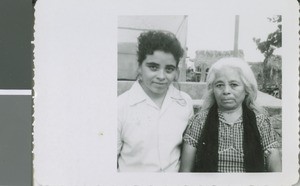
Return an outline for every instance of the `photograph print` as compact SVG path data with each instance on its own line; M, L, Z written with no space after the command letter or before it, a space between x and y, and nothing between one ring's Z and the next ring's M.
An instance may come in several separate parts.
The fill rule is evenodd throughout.
M166 15L129 16L118 16L117 93L118 122L117 127L117 172L213 172L217 173L264 172L282 172L282 166L282 19L282 15L262 16L255 20L251 17L240 15L216 15L211 17L188 15Z

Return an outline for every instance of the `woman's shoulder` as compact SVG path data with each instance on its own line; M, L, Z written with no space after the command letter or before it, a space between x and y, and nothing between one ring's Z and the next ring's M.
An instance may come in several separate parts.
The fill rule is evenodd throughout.
M172 84L171 87L170 85L172 91L171 92L170 96L171 98L176 100L179 104L183 106L187 106L188 108L193 109L193 101L190 95L187 93L183 91L178 89L178 88L173 86Z
M198 117L206 117L208 115L209 109L202 109L197 113Z
M197 131L196 133L199 135L200 135L202 129L205 123L206 117L208 113L209 112L205 111L202 110L200 111L193 116L189 121L188 126L188 130L186 131L194 131L193 133L195 134L194 132ZM199 137L195 137L196 140ZM192 132L188 132L190 133Z
M125 90L122 94L118 95L117 99L118 101L118 103L123 102L127 102L132 98L139 96L140 92L141 92L139 85L137 81L136 81L128 88L130 89Z
M269 113L267 112L268 111L263 108L259 109L261 110L254 110L254 112L256 116L257 119L261 119L268 118L269 117Z
M119 95L118 96L117 98L118 102L127 100L129 97L129 93L130 95L129 90L126 91Z
M260 106L257 106L251 109L255 114L257 119L258 118L264 118L269 116L269 115L268 111L264 108Z
M191 120L193 120L201 123L204 122L207 116L208 112L208 110L201 110L195 114L192 118Z
M256 115L256 121L258 126L261 126L266 125L270 123L269 116L267 112L259 112L255 113Z
M130 106L130 104L132 101L131 102L132 96L131 92L130 94L130 89L121 94L117 97L117 102L118 110L123 109L125 109Z

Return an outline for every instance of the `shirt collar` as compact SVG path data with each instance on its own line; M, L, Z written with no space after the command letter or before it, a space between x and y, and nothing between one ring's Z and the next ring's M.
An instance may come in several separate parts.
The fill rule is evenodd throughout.
M229 124L225 119L222 112L219 110L218 111L219 120L223 122L224 123ZM237 124L242 122L243 117L241 116L232 124Z
M132 106L139 103L146 101L148 97L142 88L138 81L135 81L131 88L130 87L130 91L129 104Z
M183 97L181 92L171 84L169 88L170 95L171 99L177 103L182 106L186 106L187 104L187 102Z
M129 104L132 106L143 102L146 101L150 100L152 101L148 95L145 92L137 80L132 86L130 90ZM177 103L182 106L185 106L187 103L185 99L182 96L179 90L177 89L171 84L168 89L165 99L165 101L170 97L171 99Z

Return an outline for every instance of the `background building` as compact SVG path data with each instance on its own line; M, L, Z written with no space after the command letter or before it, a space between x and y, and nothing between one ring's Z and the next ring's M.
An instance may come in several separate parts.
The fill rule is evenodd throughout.
M192 81L191 79L187 79L188 81L201 82L205 82L206 80L207 74L212 64L213 64L220 59L226 57L234 57L235 55L234 51L225 51L205 50L197 50L196 53L195 58L189 60L193 62L194 62L195 70L193 73L194 73L194 77L193 77L189 75L189 77L192 77ZM242 50L239 50L238 52L238 56L236 57L244 58L244 55Z

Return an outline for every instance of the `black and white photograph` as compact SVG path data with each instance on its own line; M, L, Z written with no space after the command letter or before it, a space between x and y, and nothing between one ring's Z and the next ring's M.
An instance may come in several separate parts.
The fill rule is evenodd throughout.
M118 94L122 94L118 98L118 171L143 172L271 172L281 172L281 122L282 58L280 52L282 45L282 34L281 15L260 18L259 29L246 30L249 27L253 27L257 20L251 22L246 16L234 15L222 19L223 25L217 24L229 32L211 32L206 35L206 40L202 39L195 43L196 38L189 38L187 34L204 35L206 30L218 30L209 27L199 30L188 31L189 24L200 22L200 18L189 21L189 15L182 16L119 16L118 28ZM206 50L196 49L197 45L204 48L205 42L214 48ZM215 42L216 37L227 38L222 45ZM218 18L212 18L210 22L217 22ZM188 51L189 44L194 53ZM225 27L232 24L232 28ZM218 124L214 125L215 120Z
M199 1L142 1L124 2L116 0L111 1L83 3L76 1L59 2L55 0L51 2L37 1L35 17L35 51L34 104L35 108L33 177L35 185L100 185L149 186L253 185L262 186L269 185L276 186L297 184L299 178L298 147L299 141L298 100L299 65L298 6L297 2L277 0L262 3L230 0L218 3Z

